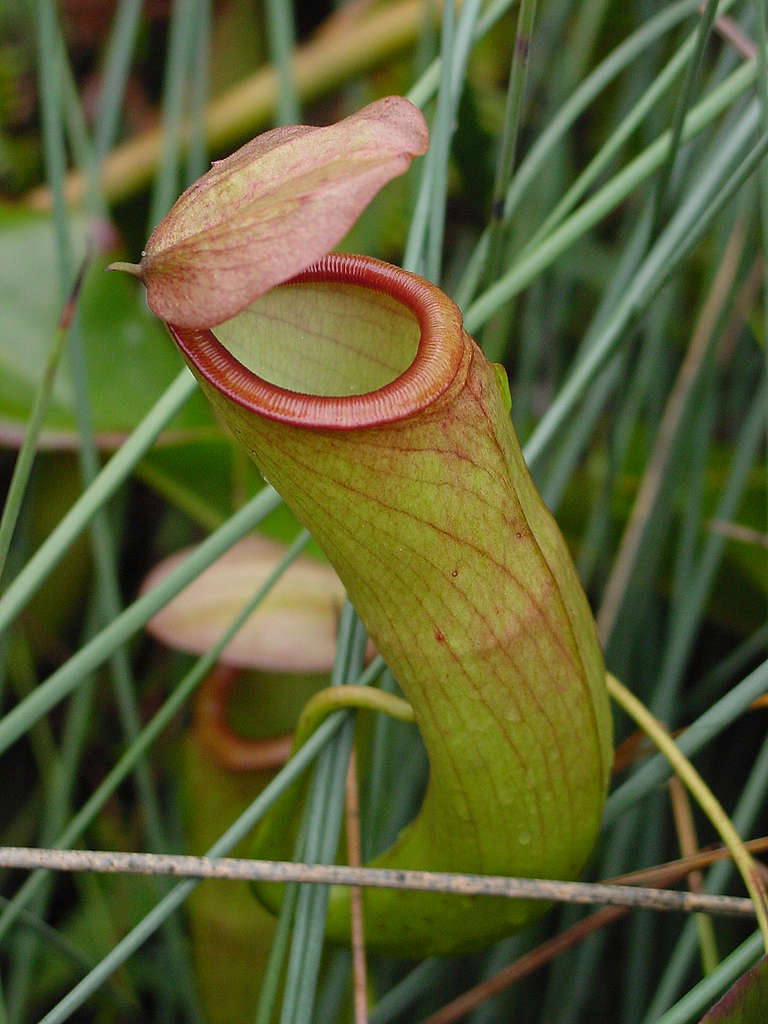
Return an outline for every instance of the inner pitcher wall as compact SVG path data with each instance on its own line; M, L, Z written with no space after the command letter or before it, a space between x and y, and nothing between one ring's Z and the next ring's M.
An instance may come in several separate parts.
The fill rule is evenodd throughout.
M385 294L369 288L332 282L303 282L280 286L263 295L236 317L214 328L213 333L238 361L264 380L288 390L318 396L347 396L364 394L382 387L400 376L415 359L421 332L416 317L405 305Z

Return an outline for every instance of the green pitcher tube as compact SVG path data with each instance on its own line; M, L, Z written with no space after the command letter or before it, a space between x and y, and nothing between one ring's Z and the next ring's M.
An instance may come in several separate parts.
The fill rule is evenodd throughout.
M331 254L214 329L169 328L215 410L327 553L368 630L411 704L430 760L429 784L420 812L372 866L570 879L578 875L596 840L611 764L611 725L602 658L590 610L562 536L531 481L510 419L508 387L502 368L490 363L463 329L460 311L448 297L424 279L366 257ZM414 956L451 953L488 944L539 916L541 907L531 902L366 889L363 906L369 947ZM285 858L290 848L279 803L257 837L257 856ZM332 888L327 935L344 942L349 932L348 893ZM279 889L267 886L261 892L268 904L279 900Z

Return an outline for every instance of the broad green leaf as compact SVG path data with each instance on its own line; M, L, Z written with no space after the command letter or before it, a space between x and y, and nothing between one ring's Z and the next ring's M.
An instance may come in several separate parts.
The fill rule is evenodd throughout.
M182 364L159 323L151 316L132 283L103 273L103 261L96 260L87 274L80 300L93 424L100 446L113 448L135 426L178 372ZM0 332L0 442L14 446L21 441L33 398L57 330L62 304L59 289L52 224L48 217L0 206L0 304L4 328ZM41 444L68 448L76 444L76 397L69 361L64 357L56 375ZM170 426L165 437L190 438L218 432L206 404L196 394ZM79 243L85 238L85 219L78 218L74 226Z

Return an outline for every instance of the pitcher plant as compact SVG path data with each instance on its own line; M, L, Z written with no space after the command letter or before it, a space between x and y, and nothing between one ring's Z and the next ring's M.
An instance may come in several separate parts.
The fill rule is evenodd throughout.
M420 113L404 99L389 97L328 128L293 127L268 132L214 167L185 193L153 234L136 272L146 282L149 305L161 318L221 419L324 550L412 709L429 757L429 784L418 816L371 866L572 879L581 871L597 836L611 762L611 726L603 662L591 613L564 540L529 476L511 421L508 384L503 367L490 363L463 327L460 311L448 296L425 279L366 256L329 253L377 190L427 148L427 131ZM367 889L363 907L370 948L411 957L451 953L489 944L540 915L542 907L532 902ZM296 785L271 810L255 838L256 857L288 858L300 785ZM341 943L349 938L348 890L332 888L326 934ZM258 896L274 910L280 902L280 886L263 885Z

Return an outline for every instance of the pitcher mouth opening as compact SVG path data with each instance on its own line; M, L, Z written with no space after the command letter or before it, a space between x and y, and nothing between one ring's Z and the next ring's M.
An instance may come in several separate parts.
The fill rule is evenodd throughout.
M169 330L194 372L236 404L259 415L294 426L343 430L390 423L418 413L439 398L449 387L471 357L458 308L443 292L422 278L370 257L332 253L257 300L248 310L214 329L187 328L169 324ZM328 369L323 346L345 348L332 316L329 329L320 316L317 322L306 319L307 339L292 318L293 308L312 284L348 287L347 306L351 301L354 312L346 317L351 352L337 363L343 374ZM361 317L367 289L381 300L371 306L371 318ZM355 342L354 317L364 324L365 350ZM281 346L290 343L297 348L281 366ZM323 299L325 311L333 311L333 288ZM274 360L271 365L264 324L268 326ZM391 345L387 344L388 324L391 320Z

